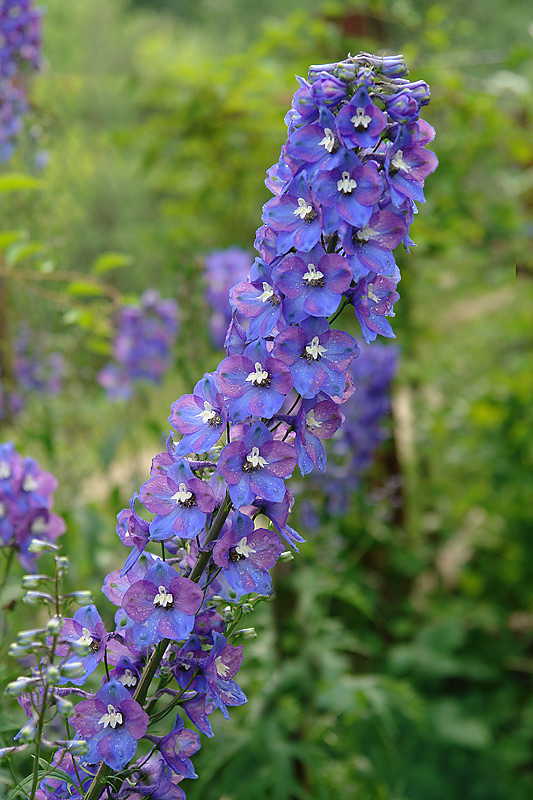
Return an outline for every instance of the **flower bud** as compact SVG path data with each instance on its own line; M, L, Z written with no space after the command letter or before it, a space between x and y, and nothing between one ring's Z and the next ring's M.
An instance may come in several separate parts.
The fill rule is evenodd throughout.
M73 709L74 705L71 701L66 698L60 697L55 697L55 703L58 713L63 716L69 716Z
M33 538L30 543L28 547L29 552L37 554L45 552L56 552L60 550L60 546L56 545L51 542L43 540L37 538Z
M53 602L54 598L49 594L44 592L34 591L29 591L23 596L22 600L29 605L36 606L42 603Z
M56 557L56 565L58 570L63 574L67 572L69 568L69 561L68 557L64 556Z
M242 629L236 632L238 633L236 634L242 636L242 638L247 639L251 639L256 638L257 634L256 630L253 628L245 628L247 629Z
M45 632L43 628L39 628L37 629L32 629L21 631L17 634L17 644L22 645L27 645L33 643L34 639Z
M16 643L12 643L9 648L8 653L9 656L17 658L21 658L29 654L32 648L31 643L26 644L28 645L23 645Z
M82 739L78 740L60 740L54 743L62 746L66 750L73 755L78 756L83 755L89 751L89 747L86 741Z
M36 589L41 581L51 581L52 579L48 576L44 574L28 574L23 576L21 583L23 589Z
M66 678L70 679L74 679L85 676L85 670L82 663L78 661L72 661L61 666L60 671L61 675Z
M72 599L81 606L90 605L93 601L93 596L91 592L86 590L80 590L82 591L73 592L66 595L64 597Z
M223 618L226 622L231 622L234 618L234 612L232 608L228 604L223 610L222 614Z
M18 739L20 742L25 743L32 741L35 737L37 726L36 720L32 718L26 723L20 731L18 735Z
M57 616L53 616L55 617L50 618L47 624L46 629L46 634L53 636L59 634L61 630L63 623L63 619Z
M241 610L242 614L247 615L253 613L254 609L251 603L243 603L241 606Z
M293 560L294 560L294 555L292 551L283 551L279 557L279 561L284 562L289 562Z
M14 681L9 683L4 692L9 696L14 697L18 697L32 690L39 682L37 678L19 677Z
M59 681L60 677L60 672L59 668L54 665L49 665L46 670L46 678L49 684L55 684Z
M348 62L340 62L336 67L334 73L335 77L348 83L354 80L358 66L357 64Z

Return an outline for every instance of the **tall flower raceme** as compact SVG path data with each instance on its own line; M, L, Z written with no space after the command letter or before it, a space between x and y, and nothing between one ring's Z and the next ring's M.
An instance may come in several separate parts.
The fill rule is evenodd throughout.
M240 281L245 280L252 266L253 260L252 254L238 246L233 246L228 248L215 250L205 256L205 298L212 312L209 321L209 328L211 339L215 347L220 348L224 346L227 329L232 317L232 310L228 303L228 294L233 285Z
M172 364L172 350L179 327L179 313L176 301L170 299L162 300L156 290L151 289L144 292L138 305L126 305L121 310L113 346L114 361L107 364L99 373L98 380L111 400L126 400L132 396L134 384L143 381L159 383Z
M398 367L399 354L396 347L376 344L361 346L361 355L350 364L349 373L357 390L343 407L344 421L342 426L328 444L327 451L329 459L327 470L319 482L312 474L309 480L292 489L296 496L301 489L306 493L300 507L300 515L307 528L316 527L319 523L320 513L324 504L327 515L335 517L343 516L349 509L350 497L373 461L378 447L388 435L384 422L391 409L390 395L391 385Z
M31 550L30 545L34 537L46 542L54 543L65 530L65 524L63 518L52 512L53 494L57 486L57 481L53 475L42 470L37 461L29 457L23 458L17 451L11 441L0 444L0 546L6 550L10 548L12 553L16 553L23 568L29 571L35 571L37 554Z
M352 306L366 341L392 334L390 323L399 275L392 251L400 242L411 245L408 233L417 202L422 202L424 179L436 166L436 156L425 148L434 132L419 116L420 108L430 100L427 84L408 82L402 56L377 57L364 53L336 64L311 67L307 81L302 79L287 117L288 137L278 164L269 171L267 181L275 196L264 207L263 222L256 239L259 252L246 281L238 282L229 293L234 315L226 334L226 356L214 372L204 374L192 391L173 402L169 420L177 435L170 435L166 450L153 458L151 475L118 518L117 533L130 551L124 565L106 577L103 592L116 607L115 630L107 633L93 605L64 621L59 645L66 666L85 647L73 692L104 662L107 668L99 691L87 694L68 719L86 753L59 750L53 758L63 777L45 777L39 786L39 800L62 796L95 798L183 798L181 779L195 776L189 758L200 746L197 732L183 726L186 719L200 732L212 736L210 714L247 701L235 678L243 658L239 640L253 634L253 629L237 630L243 614L251 612L256 601L273 591L269 570L304 539L288 524L293 498L286 483L298 465L302 474L326 468L323 440L332 437L343 423L342 405L355 390L349 368L360 352L352 336L333 324L345 308ZM174 721L171 730L158 728L167 715Z
M17 139L23 127L23 118L29 109L25 81L25 74L40 69L41 57L41 21L43 9L35 6L33 0L1 0L0 5L0 163L8 160L15 149Z

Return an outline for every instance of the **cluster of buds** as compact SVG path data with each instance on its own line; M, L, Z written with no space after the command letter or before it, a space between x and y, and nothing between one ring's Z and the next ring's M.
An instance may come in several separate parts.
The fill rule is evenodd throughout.
M351 334L331 326L345 308L352 306L366 341L393 333L386 318L392 315L399 273L392 252L399 243L410 244L408 232L417 202L423 201L424 178L436 167L436 157L424 147L434 136L431 127L419 118L420 107L430 99L426 84L408 82L402 57L378 58L363 53L338 64L313 67L299 89L287 118L289 133L279 164L269 171L267 183L276 196L264 206L263 222L256 239L259 254L247 278L229 292L234 313L225 340L227 357L172 406L169 420L176 433L169 437L166 450L153 458L151 475L118 518L117 534L130 551L123 567L106 576L103 593L117 607L114 630L107 633L94 606L82 609L63 625L64 668L72 657L67 647L87 645L91 651L81 661L84 674L74 679L79 686L103 659L107 669L101 689L77 704L69 722L89 749L81 757L61 750L54 759L69 776L69 797L90 799L120 797L184 798L179 782L195 775L188 757L200 746L197 732L183 727L185 717L204 735L212 736L210 714L247 701L235 678L243 659L240 641L254 635L253 628L238 629L243 616L273 591L270 571L278 559L291 558L303 538L288 524L293 498L286 483L297 466L302 474L326 469L324 441L332 437L343 423L342 405L355 391L349 367L361 352ZM67 788L46 780L40 785L40 800L61 796ZM169 713L179 712L169 733L156 730Z
M107 364L99 373L98 380L111 400L127 400L133 395L133 384L142 381L159 383L172 364L172 350L178 330L178 306L174 300L161 300L158 292L154 290L147 290L140 299L140 305L126 305L121 309L113 346L114 361Z
M24 569L34 570L38 552L30 547L32 540L36 537L48 543L53 543L66 530L63 518L52 512L53 494L57 486L57 481L53 475L42 470L37 461L29 457L22 458L11 442L0 444L0 545L17 553L20 562Z
M25 81L25 72L39 70L41 59L41 22L42 10L34 7L33 0L3 0L0 4L0 163L8 160L14 151L17 139L23 127L23 118L28 109Z
M216 250L207 255L205 259L205 298L212 313L209 319L209 329L212 343L217 348L223 348L227 329L232 317L232 311L228 303L228 295L231 288L240 281L245 279L251 268L253 261L251 254L236 245L225 249Z

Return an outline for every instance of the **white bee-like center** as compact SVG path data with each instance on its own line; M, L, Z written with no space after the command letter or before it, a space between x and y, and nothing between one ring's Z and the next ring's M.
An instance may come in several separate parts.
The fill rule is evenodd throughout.
M274 294L273 288L267 282L263 282L263 291L259 297L259 300L264 303L268 301Z
M403 151L399 149L391 160L391 164L395 169L400 170L407 172L411 171L411 167L404 161L403 156Z
M0 462L0 479L8 479L11 477L12 473L11 469L8 463L4 461Z
M319 146L324 146L327 151L331 153L335 147L336 141L334 134L330 128L324 128L325 137L319 142Z
M262 366L259 362L256 362L254 366L255 366L255 371L249 374L246 379L246 382L250 382L254 385L261 385L265 383L268 379L269 375L268 371L264 370Z
M83 645L89 647L93 644L93 639L90 634L89 630L83 626L82 631L82 636L78 640L78 644Z
M137 678L130 669L125 669L124 674L118 679L120 683L129 688L134 687L137 683Z
M39 535L45 532L47 525L45 518L41 516L33 520L30 527L31 533Z
M361 127L365 129L367 128L372 120L371 116L365 114L364 108L357 107L356 113L350 120L353 124L356 129Z
M253 447L250 453L246 457L246 461L254 468L262 468L266 466L268 462L260 454L259 447Z
M154 597L153 604L160 607L165 608L172 605L174 601L173 595L167 591L166 587L162 586L158 586L158 594Z
M337 183L338 191L341 191L345 194L351 193L357 186L357 182L352 178L350 177L350 173L346 171L342 172L342 177Z
M227 677L230 672L230 667L222 662L222 657L218 656L215 659L216 670L218 675L224 679Z
M22 489L26 492L32 492L36 491L38 487L38 483L32 475L26 475L23 480L22 485Z
M201 418L202 422L206 424L216 416L216 413L212 405L208 401L204 401L204 410L196 414L196 418Z
M368 298L375 302L379 302L379 297L375 294L373 284L368 284Z
M193 495L186 487L185 483L180 483L179 487L177 492L171 496L171 499L175 501L178 504L184 504L188 501L192 499Z
M241 539L235 547L235 551L244 558L248 558L250 554L252 554L256 552L255 548L247 544L247 537L242 537Z
M303 198L298 198L298 208L293 211L293 214L300 217L303 221L313 210L313 207L307 203L307 201Z
M320 344L319 336L314 336L310 343L306 345L305 350L306 354L314 360L318 360L326 351L326 348Z
M121 712L117 711L113 705L108 704L107 709L107 713L103 714L100 719L98 724L103 724L104 728L106 728L109 726L114 729L119 725L123 725L123 717Z
M364 228L356 232L358 239L363 242L368 242L368 240L374 236L376 232L367 225Z
M308 264L307 272L303 276L303 280L308 283L317 282L321 281L324 277L324 275L321 271L317 269L315 265L311 263L312 264Z
M309 410L306 415L306 420L305 424L307 429L312 430L319 428L324 424L321 421L317 420L314 413L314 409Z

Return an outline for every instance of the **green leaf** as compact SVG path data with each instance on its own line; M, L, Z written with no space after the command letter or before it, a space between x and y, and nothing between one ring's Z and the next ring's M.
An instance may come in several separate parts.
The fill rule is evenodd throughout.
M17 230L13 231L4 231L0 232L0 250L3 250L8 247L14 243L24 239L27 234L25 230Z
M93 263L92 268L92 272L96 274L100 274L115 269L130 266L133 262L132 256L117 252L107 252L100 255Z
M8 192L26 190L33 190L42 187L42 181L32 176L23 173L11 172L9 173L0 174L0 192Z
M100 295L102 294L101 288L98 285L88 281L81 280L77 281L74 281L68 284L65 291L70 295L76 297L80 297Z
M30 241L26 242L18 242L11 245L6 252L6 262L11 266L15 266L22 261L27 258L38 253L42 253L46 248L45 243L38 241Z

